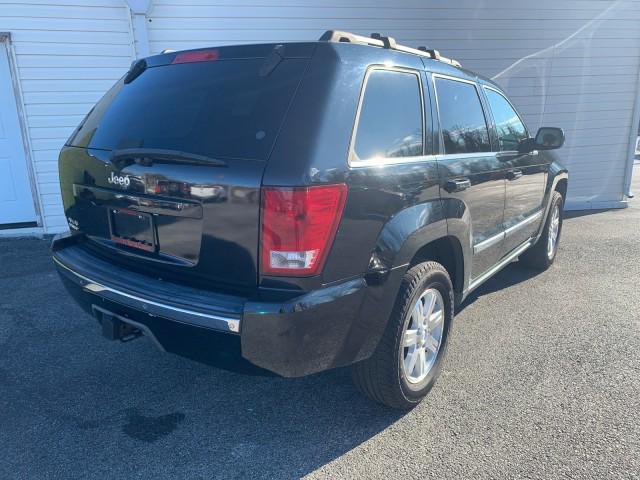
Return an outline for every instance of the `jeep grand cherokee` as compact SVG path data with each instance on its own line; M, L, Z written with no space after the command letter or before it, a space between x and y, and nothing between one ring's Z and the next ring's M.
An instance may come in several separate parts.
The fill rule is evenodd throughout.
M394 408L411 408L427 394L439 373L456 306L473 290L515 259L542 270L554 262L562 225L562 208L567 186L567 173L550 151L563 145L563 130L542 127L533 138L500 86L460 67L458 63L426 48L412 49L375 33L371 38L330 30L318 42L234 46L165 53L138 60L89 113L62 149L59 159L61 190L70 232L53 240L53 259L67 288L84 308L97 318L106 337L125 340L144 334L165 350L201 360L224 346L235 349L249 362L288 378L352 364L354 382L368 397Z

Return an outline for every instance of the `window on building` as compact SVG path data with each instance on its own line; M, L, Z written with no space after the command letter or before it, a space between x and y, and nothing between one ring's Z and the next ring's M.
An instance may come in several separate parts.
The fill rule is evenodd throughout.
M354 150L359 160L368 160L376 158L405 157L420 156L423 152L422 106L418 74L387 70L372 70L368 77L362 102L355 140Z
M489 89L485 89L488 101L496 126L500 151L510 151L517 150L520 142L529 137L526 128L515 111L505 97L493 90Z
M446 154L485 152L490 151L490 145L488 131L480 100L476 88L473 84L441 78L436 78L436 90L440 119L440 123Z

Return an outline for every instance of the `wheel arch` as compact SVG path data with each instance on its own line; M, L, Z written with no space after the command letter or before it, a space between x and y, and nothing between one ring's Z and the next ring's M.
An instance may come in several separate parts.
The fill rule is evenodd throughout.
M440 263L448 272L454 288L455 295L461 295L464 289L464 257L461 243L458 238L451 235L447 235L430 241L417 250L409 263L409 268L426 261L434 261Z
M566 195L568 184L568 170L562 165L558 161L554 161L550 164L549 169L547 185L547 192L550 198L550 193L554 191L559 191L566 199Z
M549 213L551 202L553 192L557 191L563 195L563 198L566 202L566 196L568 185L568 170L557 161L555 160L550 163L543 208L543 217L538 230L534 243L537 242L541 235Z
M562 196L564 201L566 199L568 184L568 178L565 177L558 180L555 186L554 190L559 192Z

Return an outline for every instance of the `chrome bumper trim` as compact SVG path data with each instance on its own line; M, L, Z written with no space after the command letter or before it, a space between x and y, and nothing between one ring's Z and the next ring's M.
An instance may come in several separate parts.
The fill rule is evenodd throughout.
M201 312L182 308L139 297L105 285L91 279L73 270L54 257L54 262L68 274L82 289L104 298L152 315L159 316L173 320L217 330L235 333L240 333L240 319Z

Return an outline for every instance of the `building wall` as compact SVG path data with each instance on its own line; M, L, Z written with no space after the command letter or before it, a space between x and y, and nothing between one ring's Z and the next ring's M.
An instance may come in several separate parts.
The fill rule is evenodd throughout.
M21 3L9 3L5 0L0 0L0 31L10 32L19 78L31 152L42 225L48 233L67 229L59 192L57 161L59 150L73 130L93 105L104 93L128 68L133 56L132 39L128 9L121 0L71 0L57 1L29 0L29 4Z
M190 0L187 8L175 0L155 0L149 15L148 29L151 53L167 49L183 49L231 43L314 40L326 29L339 29L367 35L373 32L382 32L407 45L426 45L460 61L464 67L493 78L504 87L534 132L541 125L565 128L567 142L559 154L571 173L568 208L591 208L619 206L623 200L626 166L633 153L636 129L640 120L637 116L640 66L640 2L633 0L606 1L594 0L456 0L403 0L391 2L387 0L228 0L224 1Z
M462 0L452 2L445 0L215 0L154 0L145 20L151 54L167 48L182 49L224 44L317 39L325 29L341 29L367 35L373 31L387 34L408 45L427 45L461 61L463 66L495 79L508 91L532 131L543 125L564 127L568 141L559 154L571 172L568 207L577 209L622 205L627 161L633 154L640 110L637 99L640 71L640 0L496 0L492 1ZM10 31L12 35L31 146L43 226L49 232L67 229L57 185L57 153L69 134L100 96L125 72L141 45L136 45L130 12L124 0L29 0L29 5L0 0L0 31Z

